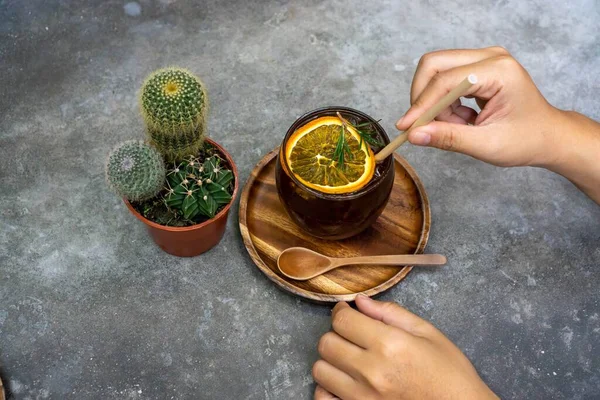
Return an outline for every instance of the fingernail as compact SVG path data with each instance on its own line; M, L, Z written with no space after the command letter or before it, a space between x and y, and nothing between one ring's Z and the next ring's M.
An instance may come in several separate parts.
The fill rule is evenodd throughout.
M431 136L429 133L421 131L415 131L410 134L410 142L413 144L418 145L425 146L429 144L431 140Z
M402 123L405 118L404 116L400 118L396 123L396 124L397 129L401 129L398 127L400 127Z
M358 298L356 299L361 298L362 301L367 300L372 300L367 296L366 296L363 294L358 294L357 297Z

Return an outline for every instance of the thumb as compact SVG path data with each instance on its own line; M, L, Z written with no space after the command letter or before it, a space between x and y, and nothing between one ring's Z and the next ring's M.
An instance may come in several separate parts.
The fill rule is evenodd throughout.
M378 320L388 325L396 327L418 336L424 336L425 330L432 326L426 321L395 303L391 302L385 302L377 301L363 295L358 295L355 301L360 312L376 320Z
M468 155L475 156L487 145L485 138L481 131L485 127L479 127L438 121L434 121L426 125L414 128L408 132L408 140L414 145L434 147L445 150L463 153Z

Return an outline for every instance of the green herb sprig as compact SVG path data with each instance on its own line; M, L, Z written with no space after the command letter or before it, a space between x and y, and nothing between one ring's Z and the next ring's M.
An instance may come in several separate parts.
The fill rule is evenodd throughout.
M367 122L356 125L351 124L349 121L342 117L339 112L336 113L342 124L342 129L337 142L333 157L338 165L343 169L346 161L345 157L348 156L350 160L354 158L345 137L345 132L348 128L348 126L352 126L356 130L360 137L359 148L362 148L363 144L364 143L379 147L383 147L385 144L381 142L372 136L373 134L360 129L361 128L371 125L373 122Z
M339 165L342 170L345 166L345 160L346 154L352 160L354 156L350 150L349 146L345 137L346 125L344 120L338 112L337 114L342 122L342 127L341 132L338 138L335 151L333 156L336 161L337 165Z
M378 140L373 137L373 133L369 133L361 130L360 128L367 126L372 125L372 122L365 122L354 126L355 129L359 134L361 138L360 145L359 143L359 148L362 147L364 141L365 142L374 146L379 147L384 147L385 145L386 144ZM377 121L378 122L381 120Z

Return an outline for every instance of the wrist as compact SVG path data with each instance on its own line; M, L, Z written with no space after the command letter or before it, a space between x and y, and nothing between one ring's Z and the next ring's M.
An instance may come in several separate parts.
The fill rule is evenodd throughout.
M546 165L540 165L567 178L591 197L598 202L600 193L600 139L600 124L581 114L573 111L557 110L558 117L555 123L555 128L553 144L549 150L553 152L554 156Z
M571 124L568 112L558 109L547 103L547 107L540 108L536 113L535 118L529 120L528 126L529 134L534 141L529 143L534 146L532 146L530 151L531 159L522 166L529 166L543 168L553 171L565 162L566 155L565 148L565 132L571 132L567 125Z
M539 152L530 166L544 168L555 172L564 164L568 162L569 151L565 148L572 139L568 137L575 133L571 126L573 124L570 112L561 110L550 105L549 111L543 113L542 124L536 128L541 134L542 142L538 150Z
M560 115L559 120L555 124L556 128L554 146L552 150L556 155L555 159L545 167L554 172L561 174L590 169L592 162L597 160L598 155L597 151L600 144L600 125L586 117L574 111L569 111L557 110Z

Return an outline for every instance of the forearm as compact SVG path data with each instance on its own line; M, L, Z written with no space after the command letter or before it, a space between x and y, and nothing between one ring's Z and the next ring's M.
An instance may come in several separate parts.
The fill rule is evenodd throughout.
M560 131L556 134L560 136L556 141L557 147L552 151L556 151L558 156L554 162L546 167L550 170L559 174L568 179L597 203L600 204L600 124L578 113L570 111L560 111L561 123L558 124Z

